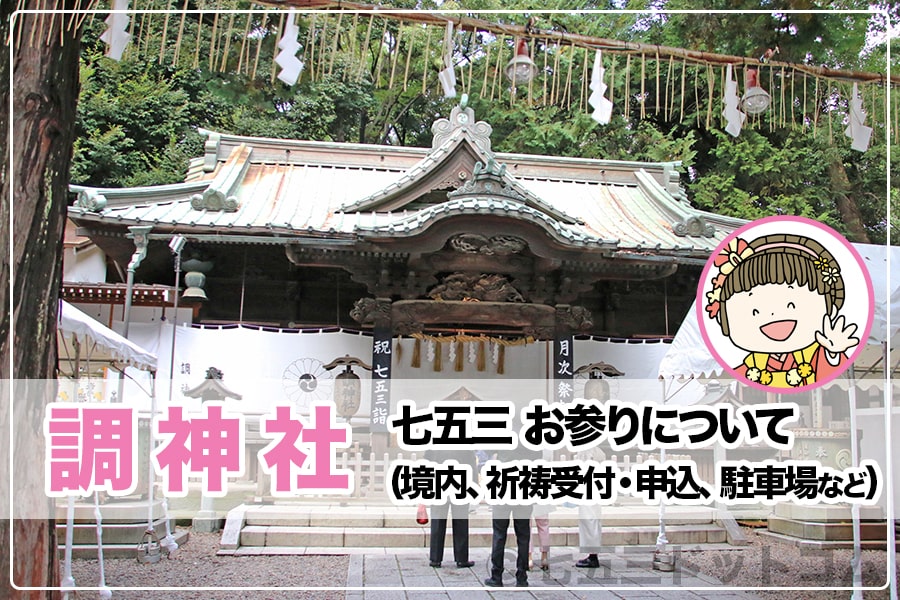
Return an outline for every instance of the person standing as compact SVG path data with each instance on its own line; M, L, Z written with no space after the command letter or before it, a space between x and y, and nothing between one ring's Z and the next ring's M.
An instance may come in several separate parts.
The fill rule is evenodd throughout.
M440 567L443 559L448 513L452 513L452 537L454 558L458 568L468 568L474 566L474 561L469 561L469 529L468 514L469 504L450 503L449 497L445 502L431 507L429 563L431 567ZM444 463L453 460L457 461L460 465L469 465L472 470L472 475L477 481L477 462L474 450L434 450L428 449L424 456L426 460Z
M540 564L540 568L545 571L549 570L550 531L549 528L550 519L549 515L553 508L552 504L534 504L532 516L537 533L537 543L535 543L535 538L532 536L531 551L529 558L529 570L531 570L533 563L532 558L535 547L539 545L541 554ZM546 461L553 462L553 451L549 450L544 450L541 457Z
M527 573L529 560L532 506L502 504L492 506L492 541L490 577L484 580L484 584L489 587L503 587L502 576L504 569L504 554L510 518L512 518L517 547L516 568L515 576L516 580L516 587L528 587ZM512 450L503 450L498 453L498 459L503 462L518 460L535 460L541 458L541 452L533 451L520 446Z
M579 568L600 568L598 554L601 550L602 528L602 513L600 504L586 505L582 504L578 506L579 524L579 548L581 552L586 552L587 556L576 561L575 566ZM601 462L607 458L600 446L596 446L580 452L576 455L577 460ZM599 397L594 399L600 402L606 402L610 397L609 384L602 378L599 382Z
M532 515L537 534L537 541L541 552L540 567L543 570L549 570L549 563L550 535L549 524L550 520L549 515L552 509L552 505L538 504L533 507ZM529 561L529 569L531 569L533 563L531 559ZM531 546L533 551L536 544L532 543Z

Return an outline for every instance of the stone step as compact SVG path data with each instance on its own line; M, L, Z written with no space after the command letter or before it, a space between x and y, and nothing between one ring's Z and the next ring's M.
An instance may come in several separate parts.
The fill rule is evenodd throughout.
M138 553L138 544L137 541L133 543L103 545L103 554L104 558L118 558L137 559ZM97 545L95 544L85 544L73 545L72 557L78 559L98 559L98 554ZM189 532L186 530L173 531L173 536L179 548L189 541ZM64 557L64 538L59 540L58 554L61 561ZM76 583L85 586L90 583L80 581ZM165 557L165 549L162 549L163 554Z
M124 523L147 522L149 509L147 499L108 499L99 506L103 523ZM74 522L95 522L94 510L95 506L92 498L76 500L74 507ZM57 522L66 522L67 514L67 499L62 498L57 500L55 508L55 518ZM161 499L155 499L152 508L152 516L154 520L164 518L164 513Z
M430 543L430 527L331 527L271 525L246 525L239 533L239 547L392 547L396 548L427 547ZM671 545L689 545L726 542L726 531L717 524L666 525L666 535ZM645 526L611 527L604 524L602 532L602 544L611 546L654 545L659 532L657 526ZM551 546L578 546L578 527L555 527L551 524ZM491 527L469 526L469 543L471 547L490 547L492 535ZM511 528L507 543L511 547L515 545L515 537ZM445 547L452 548L452 537L449 531L445 540Z
M757 533L761 536L769 537L784 543L807 549L811 549L819 551L845 549L852 549L854 545L853 539L847 540L810 540L774 532L762 530ZM860 540L860 546L862 550L887 550L887 541L883 540Z
M416 507L374 506L280 505L243 505L240 509L245 525L254 526L310 527L405 528L415 529L422 527L415 521ZM659 507L641 505L605 507L602 512L603 526L620 527L656 527L659 521ZM699 525L713 523L718 515L715 509L704 507L667 507L665 513L667 525ZM579 518L577 507L559 507L548 515L551 527L577 527ZM491 528L491 514L489 506L481 505L468 514L470 528Z
M146 521L134 523L108 522L104 520L102 524L102 538L104 545L139 543L148 527ZM96 524L92 522L78 522L73 525L73 543L77 545L96 544ZM153 522L155 534L160 538L165 535L165 519L158 519ZM57 521L56 526L59 543L65 543L66 527L65 521ZM174 531L175 527L174 521L170 519L170 530Z
M770 532L808 540L829 541L853 540L853 522L832 522L807 521L770 516L768 520L768 528ZM887 525L883 522L860 522L860 540L886 540Z
M814 522L852 522L852 511L849 505L828 505L824 504L802 505L785 502L775 504L773 512L776 517ZM878 506L859 506L859 518L864 521L869 520L873 521L884 520L884 510Z

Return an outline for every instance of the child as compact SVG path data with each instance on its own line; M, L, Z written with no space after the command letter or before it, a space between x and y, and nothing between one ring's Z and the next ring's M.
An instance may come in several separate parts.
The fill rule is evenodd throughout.
M738 347L750 353L735 369L737 373L751 382L779 388L794 388L825 380L842 371L847 359L845 352L860 342L854 335L857 325L845 323L845 317L836 315L844 302L844 285L839 265L828 250L811 238L786 234L763 236L750 242L736 237L713 261L718 270L712 280L713 288L707 295L706 312L718 322L723 333Z

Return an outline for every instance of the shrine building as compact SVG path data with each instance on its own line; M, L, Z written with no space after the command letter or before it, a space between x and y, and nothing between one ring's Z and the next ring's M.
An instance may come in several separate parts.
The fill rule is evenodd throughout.
M744 221L693 209L679 183L678 163L631 162L503 153L491 149L491 125L476 118L471 107L459 106L433 124L432 148L419 148L246 137L207 131L204 155L191 161L184 183L112 190L71 185L78 198L68 212L78 234L94 243L106 255L106 282L63 284L63 297L72 303L108 305L104 320L129 324L125 299L131 286L133 306L157 306L164 324L177 269L183 273L181 306L192 308L189 318L178 317L178 350L168 356L164 334L156 337L161 372L171 363L183 390L197 386L198 374L213 366L225 373L228 385L248 399L253 396L233 382L256 356L249 352L227 369L229 358L205 351L191 376L185 348L193 330L239 328L266 333L355 334L352 340L318 356L311 346L282 352L258 368L284 378L324 375L330 361L348 355L379 366L376 345L392 339L395 378L415 367L420 378L442 373L489 377L573 378L575 370L603 362L630 376L654 377L659 357L620 359L614 351L577 352L585 344L629 345L667 342L692 304L703 264L718 244ZM358 420L374 414L377 402L364 396L362 410L351 415ZM567 371L554 372L561 352L572 348ZM647 366L642 376L622 362ZM171 243L177 235L185 240L183 248Z

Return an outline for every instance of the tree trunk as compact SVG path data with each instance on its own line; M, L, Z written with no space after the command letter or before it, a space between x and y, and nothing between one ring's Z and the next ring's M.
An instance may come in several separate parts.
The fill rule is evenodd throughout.
M10 81L8 53L12 51L12 90L3 85L0 97L7 108L12 93L12 115L3 110L2 124L6 132L12 119L12 138L3 135L0 202L4 222L0 230L0 246L5 250L0 279L0 299L4 308L0 323L0 379L55 381L57 300L62 268L62 244L79 77L80 32L70 29L70 17L59 14L19 15L12 31L9 21L15 2L3 2L0 10L3 53L0 69L1 81ZM13 473L9 474L7 461L0 461L0 482L12 481L15 506L4 506L0 526L0 598L59 598L59 592L14 590L8 576L11 561L14 587L51 587L60 585L53 508L44 492L44 444L42 434L45 403L54 397L53 386L34 381L35 386L16 384L16 403L11 409L9 387L4 384L0 398L0 431L7 432L13 419ZM54 3L26 1L24 9L83 8L79 0L64 0ZM39 388L39 393L22 394L24 387ZM31 508L27 518L22 518L21 506ZM12 554L7 542L12 528ZM14 164L9 172L10 152ZM5 44L12 34L12 46ZM8 296L12 276L12 297Z
M829 176L836 195L835 204L842 221L847 228L848 238L851 242L862 243L871 243L867 232L864 226L860 210L852 195L852 187L841 159L837 157L829 163Z

